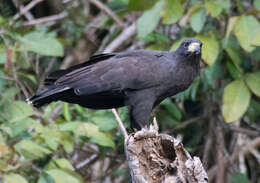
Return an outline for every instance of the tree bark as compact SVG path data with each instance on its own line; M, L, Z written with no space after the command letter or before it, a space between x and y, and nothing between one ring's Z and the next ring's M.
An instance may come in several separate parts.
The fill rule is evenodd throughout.
M178 140L166 134L158 134L153 135L148 131L142 131L141 133L143 133L141 139L134 134L128 136L125 141L125 152L128 164L130 169L131 179L132 183L208 183L208 177L199 158L195 157L192 158L190 154L185 150L182 143Z

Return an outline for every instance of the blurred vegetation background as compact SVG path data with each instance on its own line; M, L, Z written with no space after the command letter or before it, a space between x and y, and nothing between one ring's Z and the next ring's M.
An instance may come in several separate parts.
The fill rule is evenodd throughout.
M155 111L162 132L182 138L185 147L192 154L200 157L208 173L211 182L222 183L260 183L260 26L260 0L54 0L0 0L0 144L0 182L11 183L91 183L97 182L114 183L129 182L129 174L124 155L123 138L118 129L113 114L107 110L96 111L60 102L53 103L39 110L34 109L24 101L33 94L42 83L44 78L49 72L85 61L92 55L104 52L143 49L166 50L175 50L181 40L187 37L194 37L203 41L201 74L186 91L174 97L165 100ZM117 110L125 124L129 129L128 108L121 108Z

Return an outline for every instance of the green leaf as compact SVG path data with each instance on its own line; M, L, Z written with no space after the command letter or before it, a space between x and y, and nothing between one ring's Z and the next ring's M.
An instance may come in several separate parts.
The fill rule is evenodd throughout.
M233 63L237 68L239 71L243 71L242 70L240 66L242 63L243 56L242 56L240 47L239 46L234 36L230 36L230 37L225 48L226 53L227 52Z
M70 112L69 108L69 104L64 102L63 101L62 106L63 116L65 117L66 121L71 121L72 118Z
M28 129L29 128L33 128L39 125L42 125L38 123L40 122L38 122L31 118L24 118L24 119L16 121L15 122L6 124L6 126L10 127L12 131L12 133L8 135L12 135L10 136L14 137L18 135L22 132Z
M25 178L18 174L10 173L12 174L9 174L4 177L6 182L7 183L27 183L27 180Z
M108 131L117 127L117 124L115 119L112 113L113 112L111 112L107 110L98 110L94 112L91 112L89 115L89 117L91 122L93 122L98 125L99 128L103 131Z
M260 0L254 0L254 7L259 10L260 10Z
M160 2L156 3L154 7L150 10L145 11L141 17L137 20L137 27L138 37L143 38L145 37L155 29L159 22L160 18L161 18L160 13L163 8L164 5L163 2L159 1Z
M77 134L79 135L83 135L89 137L90 137L93 142L98 144L102 146L106 146L113 147L115 146L114 142L112 140L111 136L100 131L99 130L98 126L94 125L96 124L88 123L83 123L79 128Z
M223 0L207 0L205 3L206 8L208 13L211 14L212 17L216 17L221 13L223 8L222 5L223 7L222 3L223 5Z
M10 106L10 110L9 108L10 113L10 117L9 122L12 122L19 121L28 117L34 114L33 108L25 102L21 101L17 101L13 102Z
M32 141L28 140L23 140L16 144L15 143L15 147L16 151L17 151L27 159L32 160L39 159L51 153L49 150L39 145Z
M25 51L31 51L42 55L51 56L63 56L63 47L61 43L52 36L50 34L46 34L41 32L39 32L33 31L35 32L31 32L23 36L18 36L18 40L19 40L21 45L21 49Z
M56 151L59 145L60 141L65 140L63 139L61 140L61 132L59 130L58 126L55 124L51 124L49 125L44 127L40 135L45 141L45 143L48 147L54 151Z
M227 122L231 122L236 120L240 118L246 111L250 102L251 94L249 90L243 81L244 80L235 80L226 86L224 90L223 100L222 113L223 116L225 121Z
M202 30L204 25L206 21L206 11L204 7L202 7L191 16L190 23L193 30L198 33L199 32Z
M73 152L74 148L74 140L72 138L68 138L67 136L67 138L61 141L61 143L63 147L66 152L67 154L68 152L68 154Z
M235 25L238 19L238 16L232 16L234 17L230 17L228 21L227 31L226 32L225 38L225 42L226 44L229 38L230 34L234 28Z
M214 37L210 36L199 35L195 37L200 40L203 44L202 49L202 58L207 64L212 65L214 64L218 56L219 52L219 43Z
M46 172L55 180L55 183L84 183L84 182L80 176L74 172L70 171L60 170L62 169L53 169Z
M158 0L129 0L129 4L128 5L130 10L137 10L137 11L149 9L153 7L154 5Z
M163 24L172 24L176 22L183 16L184 10L182 6L182 5L179 0L164 0L164 5L162 19L163 17Z
M250 183L250 181L245 174L240 173L236 173L232 178L232 183Z
M182 114L180 110L177 105L170 100L170 98L168 98L164 100L164 101L160 104L166 108L166 109L175 119L180 120L181 120L182 116Z
M242 16L237 20L234 31L237 38L242 48L249 52L253 51L256 45L260 45L260 34L259 36L260 29L260 25L258 21L255 17L251 16Z
M230 61L228 61L227 63L226 61L226 65L227 67L229 72L233 78L234 79L239 79L239 72L236 68L234 64Z
M47 173L43 172L40 174L40 177L37 182L38 183L55 183L54 179L49 175Z
M82 122L74 121L76 122L68 122L60 125L60 130L63 131L70 131L74 132L78 129Z
M253 93L259 97L260 97L260 72L254 72L256 73L251 73L246 75L245 78L246 78L246 82L249 87L252 91Z
M74 168L73 167L69 160L62 158L58 159L56 159L55 162L58 166L59 168L64 169L71 170L72 172Z

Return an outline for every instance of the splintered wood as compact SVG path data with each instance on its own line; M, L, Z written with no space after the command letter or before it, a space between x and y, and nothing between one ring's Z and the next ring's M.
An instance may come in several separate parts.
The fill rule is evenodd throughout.
M132 183L208 183L208 177L199 158L195 157L192 158L188 152L184 148L180 141L168 135L164 134L149 135L145 137L145 134L141 135L145 138L138 138L133 134L128 137L125 142L125 151L131 175ZM147 133L144 130L143 133Z

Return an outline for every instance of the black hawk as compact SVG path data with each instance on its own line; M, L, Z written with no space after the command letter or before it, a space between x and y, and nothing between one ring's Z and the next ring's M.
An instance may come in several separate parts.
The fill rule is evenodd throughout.
M110 53L93 56L87 61L83 63L64 70L59 70L54 72L47 76L44 82L44 88L37 91L35 95L28 99L29 103L38 108L45 104L59 100L80 105L87 108L96 109L105 109L116 108L129 105L130 111L131 128L136 129L140 129L149 125L149 119L153 108L166 98L174 95L188 88L194 79L199 74L202 44L198 39L191 38L183 41L176 51L172 52L162 51L140 50L134 51L128 51L116 53Z

